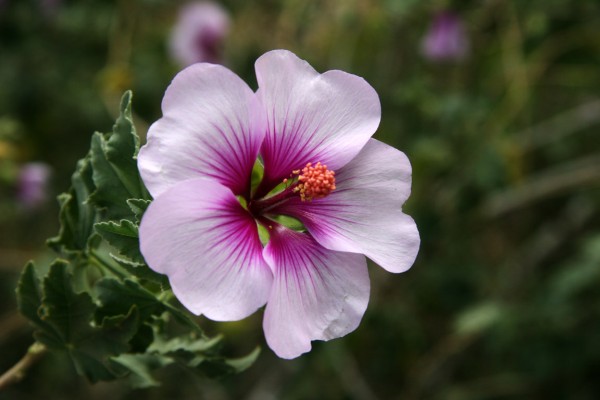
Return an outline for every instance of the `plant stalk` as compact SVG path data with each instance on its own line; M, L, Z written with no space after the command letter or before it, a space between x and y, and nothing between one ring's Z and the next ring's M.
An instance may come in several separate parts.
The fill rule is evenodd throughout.
M47 349L44 345L38 342L34 342L29 348L26 354L11 368L0 377L0 392L12 384L18 382L23 379L28 369L36 363L46 353Z

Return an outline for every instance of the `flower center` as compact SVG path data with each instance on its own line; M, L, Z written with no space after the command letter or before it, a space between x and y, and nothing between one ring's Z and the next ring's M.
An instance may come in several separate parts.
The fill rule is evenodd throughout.
M248 207L252 214L256 216L262 215L272 209L294 197L300 197L301 201L310 201L328 196L332 191L336 189L335 182L335 172L320 162L313 164L309 162L303 169L293 171L289 178L284 179L282 183L277 187L284 186L282 190L277 193L260 198L255 198L250 201Z
M311 201L316 198L322 198L327 196L336 188L335 183L335 171L329 170L326 165L317 162L314 166L310 162L301 170L296 170L291 173L294 175L298 175L298 181L297 186L294 187L293 192L300 194L301 201ZM287 183L287 178L283 180Z

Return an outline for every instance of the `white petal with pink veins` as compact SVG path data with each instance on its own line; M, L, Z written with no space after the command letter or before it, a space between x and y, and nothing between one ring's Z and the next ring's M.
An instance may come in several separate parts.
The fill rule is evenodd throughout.
M401 207L410 195L411 187L411 166L406 156L394 148L372 138L362 151L349 163L336 173L336 190L326 197L308 202L292 199L272 212L290 215L301 220L309 231L322 246L332 250L358 253L362 253L388 271L397 273L405 271L411 267L416 257L420 244L419 234L414 220L402 212Z
M272 274L262 255L262 246L259 239L256 224L229 189L214 181L201 178L178 183L159 195L150 205L143 217L140 227L140 247L146 261L153 270L167 275L174 293L181 303L195 314L203 314L212 320L230 321L243 319L266 303L272 283Z
M271 239L264 251L264 257L274 273L274 281L265 312L263 325L268 346L281 358L294 358L311 350L311 340L328 340L344 336L357 328L368 304L370 285L365 257L357 254L330 251L317 244L310 235L290 230L277 225L271 233Z
M295 169L304 167L307 162L321 162L331 169L340 168L353 158L361 149L375 132L380 122L381 110L378 96L374 89L363 79L354 75L335 70L320 74L307 63L288 51L276 50L266 53L257 60L255 66L259 88L257 92L267 118L267 131L261 152L265 165L265 178L271 183L278 183Z
M153 197L155 197L173 185L184 180L200 177L212 178L231 189L236 194L243 194L249 190L250 174L264 136L264 126L262 114L258 110L258 104L254 93L238 76L224 67L210 64L195 64L185 69L176 76L166 92L162 103L163 117L151 126L148 133L148 143L139 151L138 164L143 180Z

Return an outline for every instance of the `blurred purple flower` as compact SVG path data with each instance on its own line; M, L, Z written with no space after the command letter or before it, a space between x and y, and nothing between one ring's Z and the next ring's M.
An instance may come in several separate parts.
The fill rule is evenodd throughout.
M17 200L23 208L31 210L38 208L44 204L48 198L48 185L51 174L51 167L44 163L40 162L31 162L22 166L18 176L17 187Z
M55 16L58 11L58 10L62 4L62 0L39 0L39 6L43 14L48 18Z
M432 61L461 61L467 56L470 49L469 40L466 34L464 26L459 16L449 11L438 12L422 42L422 51L425 57Z
M170 41L170 52L172 57L184 67L199 62L222 63L222 48L223 42L229 31L230 21L228 13L218 4L207 2L195 2L183 6L180 11L178 20L173 30Z
M379 126L381 110L377 93L363 78L336 70L320 74L290 51L274 50L256 60L257 92L224 66L201 63L192 65L178 74L166 91L162 104L163 116L149 128L147 144L141 148L137 162L142 178L154 198L140 224L140 249L152 270L168 275L174 295L191 311L217 321L240 320L266 304L263 323L267 344L282 358L293 358L310 350L312 340L329 340L346 335L356 329L367 307L370 286L365 255L390 272L399 273L411 268L421 243L416 225L400 208L410 195L411 167L405 154L371 137ZM259 155L265 171L259 187L251 188L252 170ZM277 216L297 217L307 230L300 232L283 225ZM269 242L262 247L257 224L269 232Z

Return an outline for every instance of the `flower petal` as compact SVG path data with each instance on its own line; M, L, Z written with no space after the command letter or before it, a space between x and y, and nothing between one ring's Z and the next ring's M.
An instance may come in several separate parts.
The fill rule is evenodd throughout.
M381 110L378 96L374 89L363 79L354 75L335 70L320 74L307 63L288 51L276 50L265 54L257 60L255 66L259 88L257 94L265 110L267 117L267 131L261 152L265 165L265 178L269 185L276 184L291 174L292 170L303 167L309 162L320 162L335 170L343 166L357 154L376 130L380 122Z
M148 143L139 151L138 164L143 180L154 198L174 184L183 180L200 177L209 177L228 187L236 194L245 194L249 189L249 180L264 134L264 122L259 111L256 97L250 88L235 74L222 66L209 64L195 64L185 69L176 76L166 92L162 103L163 117L151 126L148 133Z
M263 325L267 343L279 357L291 359L311 350L311 340L328 340L344 336L357 328L368 304L370 285L365 257L357 254L330 251L320 246L309 234L292 231L279 225L272 230L270 240L264 251L264 258L274 271L274 281L265 312Z
M229 189L212 180L200 178L178 183L158 196L150 205L143 217L140 227L140 248L149 266L154 270L168 276L174 293L181 303L195 314L203 314L212 320L229 321L243 319L266 303L272 282L272 273L262 257L262 248L258 235L256 224Z
M207 62L216 63L220 61L221 45L228 33L230 26L230 17L223 7L217 3L209 2L194 2L183 5L179 11L179 16L171 35L169 47L172 57L182 65L187 66L199 62Z
M396 149L372 138L361 152L349 163L336 174L336 190L326 197L308 202L302 202L298 199L293 199L278 207L274 212L293 216L301 220L309 231L322 246L332 250L364 254L385 269L395 273L404 272L412 266L418 252L420 241L418 230L413 219L401 211L401 206L410 195L411 177L411 166L406 156Z

